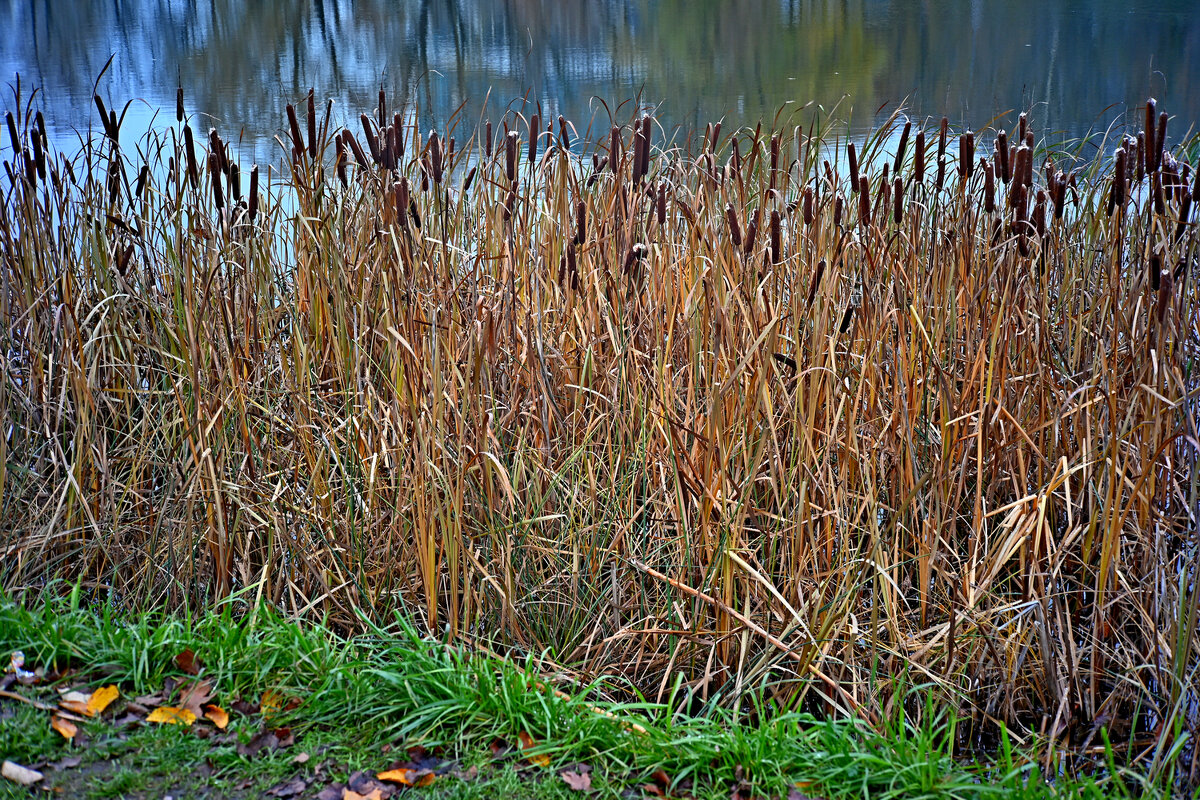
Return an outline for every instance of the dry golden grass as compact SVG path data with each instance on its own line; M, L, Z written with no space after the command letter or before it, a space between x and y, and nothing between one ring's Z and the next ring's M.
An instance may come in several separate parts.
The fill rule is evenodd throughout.
M1159 130L1126 141L1116 157L1080 160L1034 141L1024 116L993 153L993 137L891 122L853 150L804 128L709 130L700 145L676 146L650 118L615 126L592 147L565 122L508 115L495 132L421 134L382 107L351 130L335 130L310 98L280 133L290 157L273 168L241 173L220 138L178 126L121 149L115 114L77 157L49 153L39 117L9 117L16 156L4 186L0 475L4 588L16 592L62 577L134 607L205 605L229 596L270 602L295 615L326 615L343 628L402 608L439 636L493 639L542 652L572 675L619 674L653 698L684 687L695 697L733 705L751 689L779 704L872 719L892 713L897 679L924 684L966 721L964 739L985 735L997 721L1089 748L1100 724L1135 744L1168 744L1196 721L1196 406L1196 227L1190 211L1196 140L1159 152Z

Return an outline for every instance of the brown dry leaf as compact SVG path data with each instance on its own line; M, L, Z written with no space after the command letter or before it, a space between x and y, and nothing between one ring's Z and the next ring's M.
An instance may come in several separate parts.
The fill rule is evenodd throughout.
M114 700L119 696L119 689L114 685L110 685L96 690L90 695L86 703L85 715L90 716L95 716L103 712L108 706Z
M591 787L590 772L579 772L566 770L560 773L560 776L566 785L573 790L583 792L590 791Z
M298 764L304 764L310 759L310 755L306 752L303 752L296 755L292 760L293 763Z
M180 706L187 709L197 718L204 716L203 705L209 702L213 697L211 681L205 680L199 680L184 690L180 700Z
M42 773L15 763L10 761L5 760L0 768L0 775L9 780L24 786L29 786L39 781L44 777Z
M193 724L197 718L193 712L186 708L167 706L160 706L152 711L147 717L145 721L162 724L178 724L189 726Z
M545 754L536 754L527 756L527 762L544 768L549 767L551 762L549 756ZM527 733L523 731L518 734L522 751L526 751L536 746L536 741Z
M425 769L400 768L377 773L376 777L380 780L385 780L413 787L423 787L432 784L436 777L432 771Z
M204 708L204 717L211 721L216 727L222 730L226 729L229 722L229 715L225 710L215 705L206 705Z
M73 739L78 733L78 728L74 723L58 714L54 714L51 719L51 727L65 738L69 740Z
M198 660L192 650L188 648L175 657L175 664L184 672L190 675L197 675L199 672L199 665Z

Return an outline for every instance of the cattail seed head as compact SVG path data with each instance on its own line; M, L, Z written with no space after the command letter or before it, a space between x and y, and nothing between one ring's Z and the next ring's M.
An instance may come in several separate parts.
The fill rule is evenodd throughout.
M859 174L856 150L854 143L850 142L847 147L849 168L850 172L850 182L852 192L857 192L859 185Z
M346 169L346 148L344 140L339 134L334 140L335 146L335 168L338 179L344 188L348 188L348 179Z
M532 165L537 163L538 140L540 129L540 115L536 113L532 115L529 125L528 140L528 163Z
M360 114L360 120L372 159L373 163L378 165L381 160L381 154L378 140L374 131L370 117L365 113ZM294 133L298 133L298 128Z
M462 190L464 194L469 191L477 172L478 165L474 165L469 171L464 181Z
M1155 152L1154 161L1156 170L1161 165L1164 152L1166 151L1166 138L1168 122L1168 116L1166 112L1161 112L1159 116L1157 133L1155 139Z
M299 152L303 152L305 149L304 140L299 125L295 107L288 103L286 110L294 149Z
M903 180L898 176L894 178L893 187L893 210L894 222L898 225L902 223L904 213Z
M1126 150L1123 148L1118 148L1116 152L1116 165L1112 190L1113 201L1112 205L1123 208L1126 201L1126 182L1127 178L1126 163ZM1110 204L1110 215L1112 209Z
M811 226L815 220L814 201L814 193L811 186L804 189L803 202L802 208L803 212L803 218L806 226Z
M835 198L833 220L835 227L841 226L842 218L844 210L844 199L840 193Z
M609 163L610 169L613 174L617 173L620 166L621 156L621 136L619 127L613 125L610 132Z
M484 147L485 157L489 158L492 156L493 138L493 129L491 120L487 120L485 124Z
M771 138L770 143L770 160L769 183L769 188L775 188L777 183L778 165L780 153L780 138L778 134L774 134Z
M1035 226L1036 231L1039 237L1044 237L1046 232L1045 211L1047 196L1045 190L1039 189L1036 196L1036 201L1033 213L1034 217L1033 221Z
M233 162L230 166L228 175L230 194L235 205L241 201L240 171L237 164Z
M587 234L587 207L585 201L579 200L576 205L576 233L574 241L576 245L580 245L586 242Z
M177 122L182 122L185 114L184 103L184 94L182 86L180 84L177 88L177 105L176 110Z
M563 115L559 115L558 119L560 138L560 145L562 149L569 150L571 146L571 139L569 133L568 123Z
M224 198L220 179L222 175L217 156L215 152L209 154L209 165L210 181L216 209L220 212L224 207Z
M936 185L937 189L941 190L944 186L945 170L945 154L948 131L948 117L943 117L940 122L938 146L937 164Z
M185 149L187 161L189 180L194 190L198 187L198 168L196 160L194 143L192 130L189 125L185 124L184 131Z
M1018 140L1024 142L1028 130L1028 123L1027 114L1023 112L1019 115L1018 126Z
M514 131L510 131L505 138L506 174L507 179L511 183L515 182L517 174L518 142L518 134Z
M1140 184L1146 173L1146 164L1147 160L1146 153L1146 133L1143 131L1139 131L1136 141L1136 182Z
M961 135L960 140L960 158L959 169L962 179L969 182L972 176L974 161L974 133L968 130Z
M759 211L756 211L754 216L748 225L743 243L743 253L748 256L753 252L758 230L759 222Z
M257 164L254 164L251 169L249 190L248 213L250 224L254 223L258 211L259 199L258 187L259 183L259 168Z
M742 246L742 237L739 223L735 208L731 202L726 207L726 218L732 244L736 247Z
M984 195L984 208L987 213L992 213L995 209L995 180L993 164L989 162L984 169L985 180Z
M906 121L898 145L895 159L893 172L898 176L900 174L911 129L911 121Z
M430 161L430 166L433 180L436 185L441 185L444 173L444 165L442 148L440 136L435 131L431 131L429 135L428 146Z
M914 179L917 185L921 185L924 181L925 165L925 153L926 145L925 132L922 130L917 133L915 140L914 163Z
M777 264L782 260L781 217L778 210L772 210L770 217L770 237L771 259L772 263Z
M869 182L866 175L859 177L859 221L861 226L865 228L869 226L871 221L871 203Z
M997 134L996 145L996 153L999 166L1001 180L1007 185L1011 178L1011 172L1010 153L1007 134L1003 129Z

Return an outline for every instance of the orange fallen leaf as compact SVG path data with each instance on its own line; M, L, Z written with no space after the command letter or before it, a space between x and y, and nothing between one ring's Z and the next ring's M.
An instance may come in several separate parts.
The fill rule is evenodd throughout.
M204 707L204 717L208 719L218 728L223 730L227 727L229 720L228 712L218 706L210 704Z
M160 706L152 711L147 717L145 721L162 724L180 724L186 726L192 725L196 721L196 717L189 709L167 706Z
M119 689L114 685L110 685L96 690L90 695L86 703L85 714L88 716L95 716L103 712L111 702L119 696Z
M549 767L551 762L549 756L545 754L536 754L527 756L527 761L532 764L542 767ZM537 742L527 733L522 731L518 734L522 752L535 747Z
M76 725L70 721L55 713L51 720L51 727L65 738L69 740L73 739L78 734L78 729Z
M88 703L90 696L78 691L69 691L62 695L59 703L60 707L66 710L77 714L90 716L88 709Z
M418 770L407 768L401 768L377 773L377 779L394 782L413 787L424 787L433 783L436 776L430 770Z

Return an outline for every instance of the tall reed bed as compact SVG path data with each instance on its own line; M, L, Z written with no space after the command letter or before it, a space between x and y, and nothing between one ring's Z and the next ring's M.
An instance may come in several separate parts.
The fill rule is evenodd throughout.
M41 114L11 112L0 231L3 368L0 379L3 586L15 592L61 577L136 608L266 600L297 616L322 615L346 629L401 608L433 634L461 641L496 640L542 653L567 676L619 675L648 696L879 718L948 708L961 717L960 744L985 744L1000 722L1084 753L1100 746L1101 727L1149 762L1165 759L1197 722L1196 354L1196 149L1149 103L1144 130L1085 160L1046 147L1029 124L975 133L893 119L865 141L848 144L811 125L730 129L717 124L685 144L644 115L585 141L568 121L511 114L469 132L420 132L385 101L344 129L310 96L282 120L280 164L244 169L219 131L196 131L181 97L176 125L123 148L118 117L96 99L103 130L70 159L50 149ZM929 685L938 704L897 708L898 683Z

